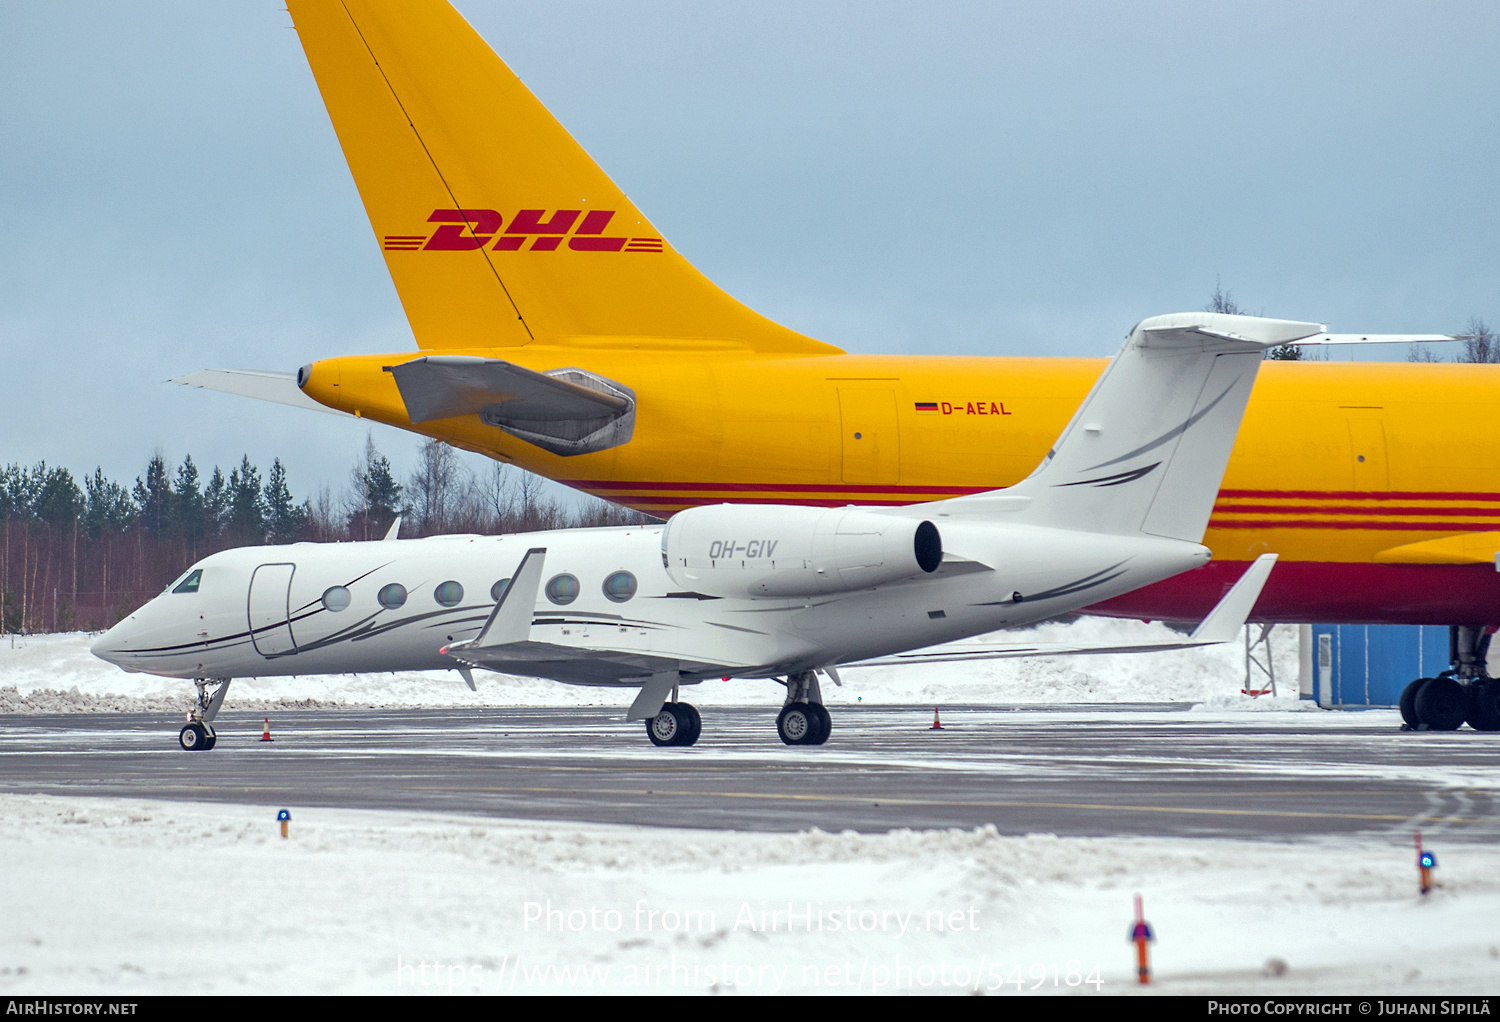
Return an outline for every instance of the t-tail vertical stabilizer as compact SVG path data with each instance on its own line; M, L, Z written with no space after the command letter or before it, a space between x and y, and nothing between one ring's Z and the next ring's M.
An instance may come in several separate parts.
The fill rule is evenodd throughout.
M1265 349L1322 334L1319 324L1210 313L1185 313L1149 318L1134 328L1041 465L1026 479L1004 491L946 502L959 508L971 498L979 506L1001 494L1019 507L1006 516L1009 521L1114 535L1145 535L1198 543L1202 540Z

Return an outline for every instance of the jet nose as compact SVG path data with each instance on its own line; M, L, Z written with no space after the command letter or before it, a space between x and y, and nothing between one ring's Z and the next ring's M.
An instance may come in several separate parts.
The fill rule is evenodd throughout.
M129 641L127 636L129 620L117 624L95 640L90 646L91 653L99 658L128 670L133 659Z

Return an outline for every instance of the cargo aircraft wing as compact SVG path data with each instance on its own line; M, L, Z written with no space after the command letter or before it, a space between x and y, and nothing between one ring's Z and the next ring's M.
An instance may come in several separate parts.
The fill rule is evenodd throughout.
M1054 644L949 644L897 655L839 665L839 669L910 664L940 663L1020 657L1117 653L1159 652L1199 647L1231 641L1240 634L1277 560L1277 554L1263 554L1258 558L1190 635L1179 641L1124 645Z

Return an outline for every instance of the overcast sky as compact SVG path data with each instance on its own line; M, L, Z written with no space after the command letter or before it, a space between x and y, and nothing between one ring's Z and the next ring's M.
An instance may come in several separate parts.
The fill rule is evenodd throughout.
M1104 355L1143 316L1203 307L1218 278L1252 312L1328 323L1333 331L1456 331L1474 314L1500 320L1500 3L880 3L628 4L459 1L458 8L679 249L731 293L784 324L855 352ZM320 356L412 350L414 344L295 33L279 1L7 3L0 6L0 463L39 460L133 479L154 448L175 463L190 451L201 466L283 458L295 493L344 484L367 427L342 420L164 384L168 377L207 367L293 369ZM377 426L376 440L404 470L415 444L407 434Z

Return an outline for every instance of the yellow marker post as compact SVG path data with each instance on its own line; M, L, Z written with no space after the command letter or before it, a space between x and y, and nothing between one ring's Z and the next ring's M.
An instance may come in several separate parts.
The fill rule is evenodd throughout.
M279 811L277 819L280 821L280 827L281 835L284 839L289 837L289 826L290 814L288 810L284 809Z

